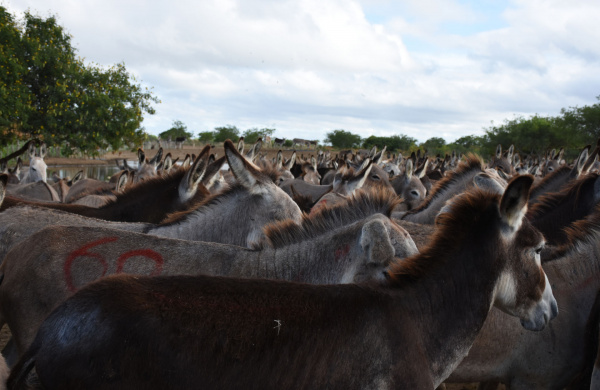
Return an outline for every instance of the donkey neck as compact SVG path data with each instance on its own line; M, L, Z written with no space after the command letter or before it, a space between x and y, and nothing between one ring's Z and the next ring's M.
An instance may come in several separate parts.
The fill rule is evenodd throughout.
M239 186L234 186L225 193L214 196L201 204L194 210L182 213L167 222L149 230L147 233L152 235L196 241L206 241L232 244L242 246L248 246L248 237L253 230L267 223L260 218L265 212L259 195L254 195Z
M572 294L585 294L589 296L595 295L595 292L600 290L600 228L591 228L586 235L571 243L568 249L564 250L563 255L558 258L544 263L544 268L548 275L549 280L556 286L557 290L564 289L572 290ZM590 291L594 291L594 294L586 294Z
M482 246L475 246L450 255L444 264L412 285L407 292L411 296L403 299L416 326L421 328L421 340L427 353L434 382L439 384L445 378L457 367L463 357L467 355L493 304L495 287L501 272L500 259L490 259L491 250Z
M476 174L481 172L481 167L477 167L456 175L451 179L440 183L431 194L425 199L420 207L405 214L402 219L415 223L428 224L433 224L436 216L447 200L464 191L471 182L472 184L473 178Z
M275 248L268 246L263 247L261 259L265 262L271 263L271 268L276 274L272 278L316 284L329 284L352 283L359 267L366 264L366 260L360 250L357 237L364 221L360 221L348 226L344 226L334 231L328 232L308 241L302 241Z

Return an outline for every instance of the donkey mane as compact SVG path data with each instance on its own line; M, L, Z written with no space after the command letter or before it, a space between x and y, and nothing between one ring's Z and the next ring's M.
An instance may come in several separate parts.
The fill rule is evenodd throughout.
M544 215L546 213L556 209L557 206L561 204L572 203L573 205L572 211L574 211L580 206L585 206L580 204L580 197L582 193L586 193L586 191L589 187L594 185L595 181L598 177L598 174L593 174L591 173L580 179L576 180L571 184L557 192L541 195L538 199L538 203L534 204L529 211L527 216L530 221Z
M397 196L388 191L363 190L355 192L347 201L331 206L326 206L310 215L303 214L302 221L298 224L290 220L276 222L265 226L264 232L270 245L275 248L279 248L304 241L308 241L323 234L360 220L377 213L390 217L393 209L401 202Z
M459 165L455 171L449 173L449 175L438 181L432 189L430 194L427 197L418 207L407 212L406 214L415 214L427 208L432 202L436 198L445 190L449 188L453 184L458 181L464 176L476 169L483 171L483 161L480 156L470 153L466 156L466 160Z
M188 217L198 212L201 213L207 210L212 206L223 202L224 200L241 192L247 192L246 188L236 180L233 184L221 192L211 195L192 204L185 210L172 213L167 216L158 226L167 226L183 222ZM265 167L259 171L264 178L267 178L275 183L280 174L275 167Z
M236 195L237 193L246 191L245 187L237 182L221 192L209 195L208 197L200 200L190 205L187 209L169 214L158 226L166 226L171 225L185 221L186 218L197 212L201 213L210 207L218 204L227 198Z
M187 171L182 168L177 169L173 169L165 175L161 176L154 176L130 186L128 186L121 192L111 191L116 197L116 199L109 200L102 208L110 207L113 203L126 203L137 202L141 198L156 194L155 190L157 189L161 190L173 185L177 186Z
M567 242L559 247L555 248L544 260L544 263L555 260L574 252L578 250L581 245L595 245L600 237L600 204L597 204L594 208L593 212L585 218L573 223L568 227L564 228L567 236Z
M572 169L571 167L564 165L558 169L550 174L546 175L540 182L531 189L531 197L534 197L536 194L545 192L546 188L550 186L555 179L555 178L569 173Z
M453 198L450 212L444 212L438 215L436 219L435 230L430 239L430 243L422 249L420 253L401 260L397 260L391 264L388 273L391 284L399 287L417 281L427 275L431 275L440 265L444 263L449 253L453 253L460 249L460 245L466 241L468 236L473 236L473 228L477 227L478 233L484 233L486 227L493 225L488 221L498 214L498 205L500 196L478 188L474 188Z

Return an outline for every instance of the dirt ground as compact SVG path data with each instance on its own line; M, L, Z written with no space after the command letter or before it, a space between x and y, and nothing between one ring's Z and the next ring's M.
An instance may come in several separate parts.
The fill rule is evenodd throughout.
M137 161L137 151L119 151L117 152L111 152L98 158L92 158L88 159L80 158L60 158L47 156L44 160L48 166L62 165L113 165L116 159L120 160L124 159ZM190 145L184 145L183 149L163 149L163 157L168 153L171 153L173 159L179 158L183 160L186 154L199 154L205 145L199 144L194 146ZM279 149L275 148L267 148L263 147L260 152L270 158L275 157ZM223 156L224 153L222 144L219 144L213 148L212 153L216 154L217 158ZM316 154L314 149L310 150L298 150L297 153L307 155ZM294 150L283 149L283 154L284 158L289 158ZM150 158L156 154L157 150L146 150L147 157ZM247 144L245 150L250 150Z

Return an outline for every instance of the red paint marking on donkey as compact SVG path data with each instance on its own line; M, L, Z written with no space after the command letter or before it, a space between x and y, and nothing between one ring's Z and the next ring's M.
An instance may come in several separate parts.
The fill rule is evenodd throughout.
M105 276L108 270L108 263L104 257L100 254L88 251L91 248L108 243L117 241L119 237L107 237L102 239L88 243L70 253L64 264L64 274L67 287L71 292L75 292L79 289L73 284L72 273L72 266L75 259L79 257L86 257L95 258L102 265L103 269L101 277ZM149 276L156 276L162 273L164 261L163 257L158 253L149 249L139 249L126 252L120 255L117 261L117 268L115 272L117 274L121 273L127 260L132 257L139 256L149 258L155 262L155 268Z
M349 244L347 244L345 245L337 248L335 252L335 261L339 261L345 258L346 258L350 251L350 247Z

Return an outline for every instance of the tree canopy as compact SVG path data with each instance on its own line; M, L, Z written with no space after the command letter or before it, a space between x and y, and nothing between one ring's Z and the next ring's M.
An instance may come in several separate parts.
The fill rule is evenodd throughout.
M0 6L0 132L0 147L18 139L38 138L50 145L60 145L65 153L70 154L78 149L89 154L96 154L98 150L110 147L116 149L123 145L139 145L146 137L141 125L144 113L151 114L155 112L151 104L160 102L149 89L141 87L127 71L123 63L107 67L91 64L86 65L82 59L76 56L76 50L71 44L71 38L57 22L56 18L52 16L45 19L25 12L23 21L19 23L4 7Z
M187 131L187 126L183 122L179 120L174 120L171 128L159 134L159 137L164 140L168 140L170 138L173 142L178 138L182 137L190 140L193 136L193 134Z
M336 148L352 148L360 146L362 141L360 136L344 130L343 129L334 130L326 134L325 143L331 143L332 146Z

